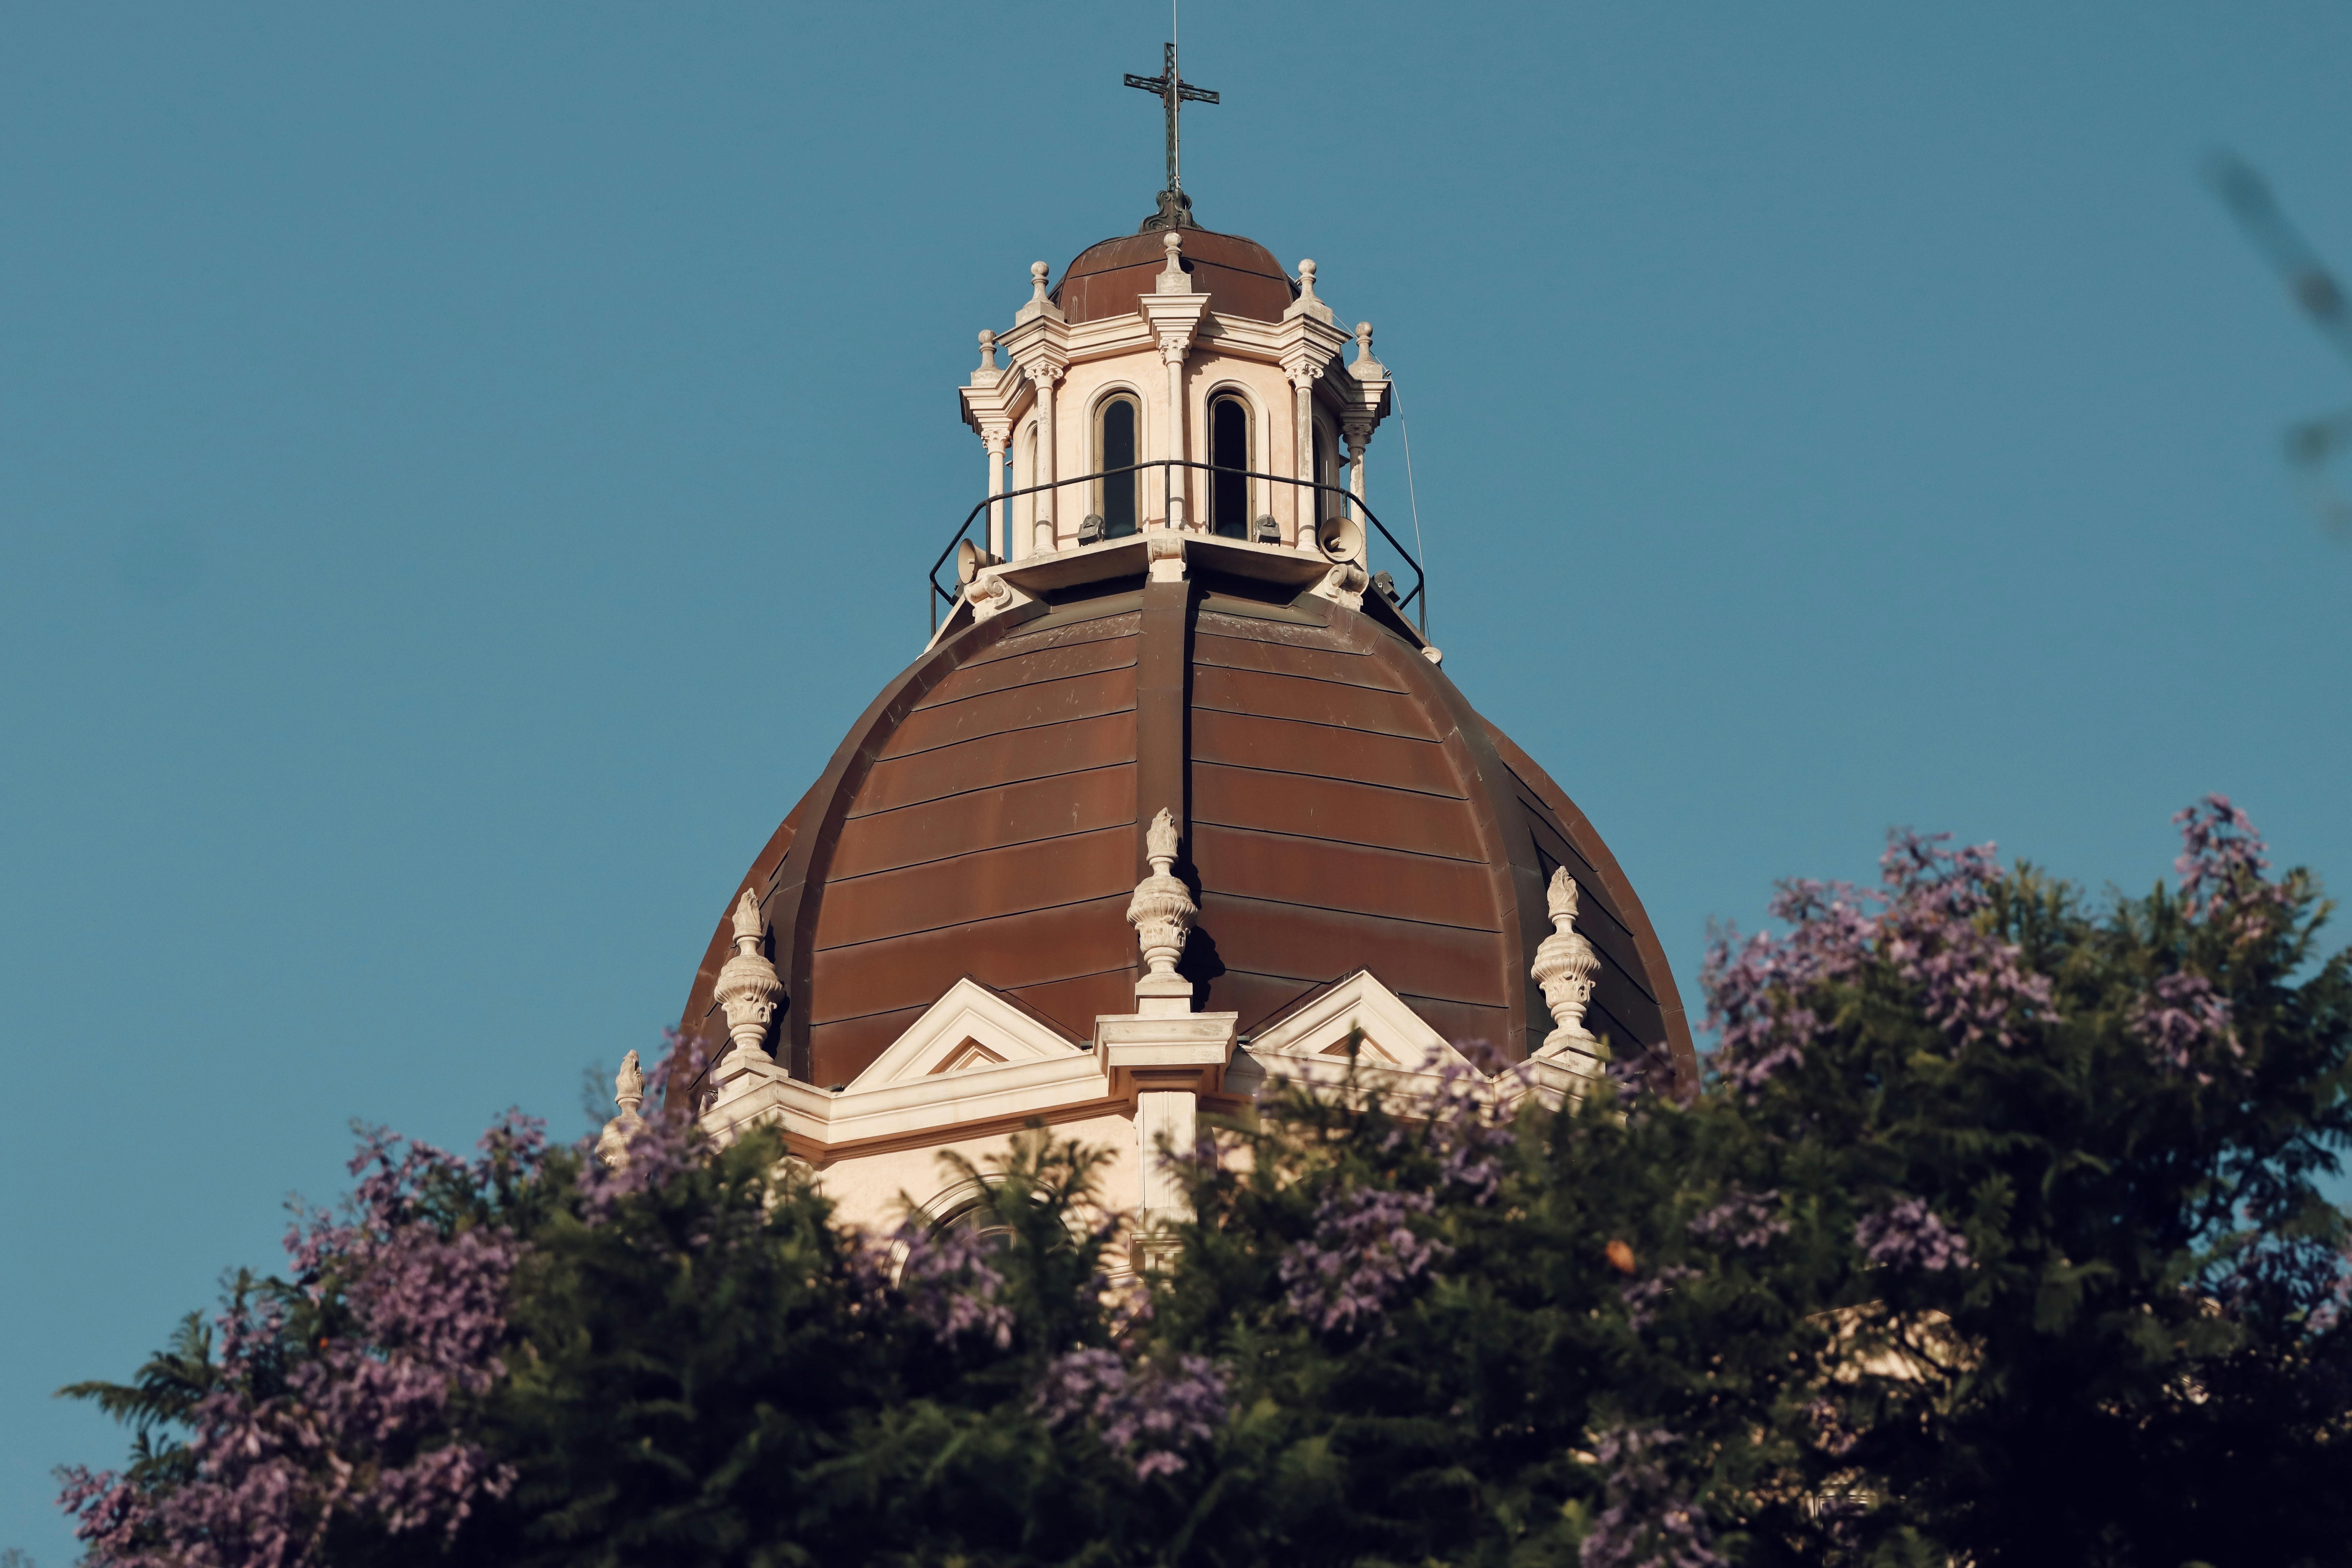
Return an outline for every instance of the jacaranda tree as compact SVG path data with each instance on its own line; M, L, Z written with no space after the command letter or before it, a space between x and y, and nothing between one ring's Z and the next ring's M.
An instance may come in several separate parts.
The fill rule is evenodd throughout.
M2217 796L2185 813L2178 885L2104 903L1983 849L1898 835L1876 889L1801 881L1780 890L1773 933L1716 940L1704 975L1716 1039L1704 1091L1685 1104L1617 1084L1559 1114L1496 1092L1507 1078L1447 1072L1435 1098L1395 1099L1369 1068L1330 1094L1285 1088L1173 1160L1197 1213L1144 1280L1106 1279L1120 1234L1094 1184L1098 1156L1036 1128L990 1172L986 1226L877 1236L845 1226L771 1133L710 1149L675 1108L648 1123L618 1172L509 1118L469 1160L372 1133L345 1213L299 1217L284 1278L237 1278L214 1320L194 1316L131 1384L76 1385L134 1428L127 1470L65 1473L67 1502L96 1565L1016 1563L1831 1563L2326 1564L2352 1553L2352 1342L2345 1321L2347 1218L2321 1192L2352 1132L2352 966L2317 946L2326 907L2304 872L2273 878L2244 815Z

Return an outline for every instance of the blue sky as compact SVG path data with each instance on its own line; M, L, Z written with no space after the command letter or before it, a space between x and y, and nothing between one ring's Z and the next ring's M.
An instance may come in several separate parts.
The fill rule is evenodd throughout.
M1157 106L1118 79L1157 69L1168 17L1157 5L432 5L9 7L0 82L0 975L8 1094L0 1378L0 1542L64 1563L48 1467L120 1455L111 1428L47 1394L70 1378L126 1373L232 1263L274 1264L284 1194L336 1194L353 1116L458 1146L512 1102L579 1130L580 1080L671 1020L732 883L876 689L917 651L919 575L982 483L980 449L953 410L979 328L1008 326L1029 267L1134 226L1160 181ZM1320 263L1320 290L1348 320L1372 319L1409 414L1437 639L1458 682L1579 799L1643 894L1691 1002L1707 918L1755 919L1776 876L1868 875L1887 826L1951 828L2086 882L2142 889L2168 869L2171 810L2210 789L2248 805L2284 858L2348 886L2352 550L2300 506L2281 455L2285 426L2352 403L2352 374L2302 322L2197 175L2217 145L2253 160L2322 248L2352 268L2352 183L2342 105L2352 14L2323 5L1318 6L1189 3L1184 66L1224 102L1187 113L1186 178L1202 221ZM1374 504L1407 515L1396 430L1372 450Z

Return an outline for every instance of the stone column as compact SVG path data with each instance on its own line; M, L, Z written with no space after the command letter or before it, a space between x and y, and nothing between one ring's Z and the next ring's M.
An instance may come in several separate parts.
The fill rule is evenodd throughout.
M1064 374L1064 366L1048 360L1031 363L1026 370L1035 388L1038 423L1036 459L1037 471L1032 482L1039 486L1052 485L1058 479L1055 447L1056 426L1055 384ZM1035 493L1034 517L1034 550L1039 553L1056 548L1055 522L1057 509L1055 504L1057 491L1042 489Z
M1000 560L1006 558L1006 503L1001 499L1005 489L1003 466L1010 431L1003 426L991 425L982 431L982 437L987 456L989 509L988 513L988 550Z
M1173 460L1186 458L1184 363L1188 346L1183 341L1162 339L1161 352L1168 372L1168 407L1165 456ZM1184 527L1186 489L1190 471L1173 467L1165 469L1166 525L1172 530Z
M1369 536L1369 527L1361 504L1367 496L1364 470L1365 455L1371 431L1368 424L1350 422L1342 426L1349 462L1349 489L1357 505L1356 513Z
M1320 497L1310 487L1314 479L1313 384L1319 372L1311 367L1302 366L1289 370L1289 379L1294 389L1296 473L1303 483L1293 491L1299 498L1293 542L1295 547L1308 553L1318 553L1314 534L1320 513Z
M1136 1013L1097 1016L1097 1047L1115 1095L1133 1093L1139 1163L1137 1250L1149 1253L1164 1226L1190 1216L1181 1180L1160 1162L1161 1145L1180 1154L1191 1152L1197 1138L1197 1097L1218 1091L1236 1041L1237 1013L1201 1014L1192 1012L1192 984L1175 968L1199 913L1187 885L1171 872L1181 839L1171 811L1163 808L1154 816L1145 833L1149 872L1139 883L1128 911L1148 971L1136 982Z
M1189 1203L1175 1172L1170 1170L1160 1155L1163 1139L1168 1149L1181 1153L1192 1150L1197 1139L1197 1098L1194 1075L1183 1076L1184 1088L1174 1089L1138 1089L1136 1122L1141 1156L1140 1210L1150 1222L1190 1218Z

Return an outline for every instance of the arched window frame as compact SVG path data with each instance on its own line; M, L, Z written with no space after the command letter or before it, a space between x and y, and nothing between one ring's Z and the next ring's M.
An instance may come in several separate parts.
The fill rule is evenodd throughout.
M1318 407L1312 419L1312 464L1310 472L1316 484L1328 486L1344 486L1347 482L1341 471L1341 451L1335 428ZM1312 515L1319 522L1341 510L1340 498L1328 491L1312 491Z
M1089 460L1087 472L1101 473L1110 467L1107 454L1105 418L1111 405L1124 400L1135 410L1135 462L1147 461L1148 405L1141 389L1125 382L1101 388L1088 406L1087 422ZM1108 525L1112 522L1108 487L1119 480L1108 477L1096 480L1090 488L1087 510L1103 516ZM1147 516L1142 470L1139 469L1129 478L1134 498L1133 521L1139 532Z
M1224 380L1210 384L1203 396L1198 427L1202 432L1203 461L1216 464L1214 421L1218 403L1230 400L1239 405L1244 418L1243 468L1270 472L1270 459L1265 456L1265 420L1263 407L1254 389L1240 380ZM1263 480L1242 480L1244 496L1238 537L1247 539L1253 519L1266 509ZM1212 531L1217 524L1213 501L1215 475L1209 475L1207 511Z

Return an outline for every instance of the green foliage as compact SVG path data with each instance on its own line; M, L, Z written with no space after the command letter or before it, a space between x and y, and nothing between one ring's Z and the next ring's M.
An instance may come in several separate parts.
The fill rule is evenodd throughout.
M657 1122L616 1178L574 1150L417 1180L412 1219L436 1246L477 1230L513 1238L495 1378L458 1389L424 1444L478 1445L485 1481L446 1530L343 1521L327 1562L530 1564L1674 1563L2286 1564L2341 1563L2352 1527L2352 1353L2343 1311L2346 1219L2319 1192L2351 1132L2352 963L2317 946L2326 908L2300 873L2272 883L2223 825L2209 834L2183 889L2099 907L2030 869L1901 842L1882 896L1801 884L1783 893L1784 939L1726 942L1708 973L1723 1042L1708 1089L1688 1104L1601 1089L1557 1113L1478 1073L1401 1080L1358 1063L1336 1089L1276 1089L1178 1160L1196 1213L1144 1284L1106 1279L1124 1252L1090 1152L1034 1128L984 1175L982 1224L944 1236L853 1232L768 1132L708 1151ZM124 1508L191 1493L226 1363L194 1317L130 1385L76 1385L138 1433ZM254 1387L264 1398L367 1321L346 1307L382 1265L353 1231L314 1249L297 1284L238 1283L287 1307ZM109 1562L244 1562L121 1549Z

